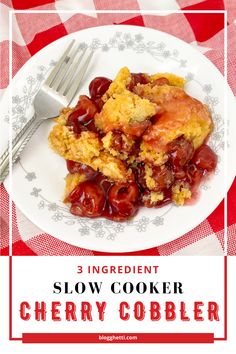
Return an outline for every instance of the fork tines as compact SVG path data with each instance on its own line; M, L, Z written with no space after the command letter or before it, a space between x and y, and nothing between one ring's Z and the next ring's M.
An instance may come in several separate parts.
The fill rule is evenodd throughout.
M90 52L86 59L82 62L84 56L86 52L86 48L80 52L79 47L74 45L75 41L73 39L59 60L47 79L44 85L47 86L61 96L64 96L69 105L75 95L87 69L93 55L93 51Z

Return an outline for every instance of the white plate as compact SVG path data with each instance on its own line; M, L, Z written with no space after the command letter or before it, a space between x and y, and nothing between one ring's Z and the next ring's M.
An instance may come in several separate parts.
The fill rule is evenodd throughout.
M61 202L64 186L64 177L67 173L64 160L50 150L48 146L47 137L53 123L48 121L38 131L32 139L23 154L20 163L14 167L13 180L13 199L22 212L35 224L46 232L61 240L74 245L93 250L123 252L140 250L160 245L175 239L194 228L206 218L215 209L222 199L224 194L223 188L224 172L223 160L224 144L224 108L223 77L211 62L188 44L170 35L148 28L120 25L122 26L105 26L86 29L62 38L52 43L33 56L22 68L15 77L13 81L13 128L15 132L19 131L32 114L31 102L41 83L51 67L60 56L71 39L75 38L82 48L86 45L95 49L95 54L87 76L80 89L80 93L88 94L88 83L96 76L105 76L113 78L122 66L128 66L132 72L171 72L185 77L188 81L186 88L191 95L207 103L212 111L215 129L210 140L210 144L219 157L219 161L216 172L209 182L203 185L200 198L195 205L181 207L169 206L159 209L152 209L142 208L133 220L125 223L117 223L102 219L88 219L76 217L70 214L67 207ZM230 131L235 131L235 102L232 92L228 90ZM230 149L235 151L235 142L231 135L230 140ZM235 171L232 167L229 175L228 186L231 182ZM7 126L7 112L4 117L5 121L5 141Z

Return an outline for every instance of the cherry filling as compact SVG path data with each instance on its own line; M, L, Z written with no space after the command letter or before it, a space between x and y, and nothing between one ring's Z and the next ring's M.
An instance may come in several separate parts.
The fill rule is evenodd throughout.
M168 204L172 201L172 193L171 188L176 180L187 182L190 186L192 191L195 192L205 175L212 171L216 168L217 158L215 154L210 147L204 144L196 151L190 161L189 160L192 153L189 143L181 138L171 144L171 153L170 158L166 165L160 167L156 166L152 166L152 178L155 182L155 186L152 191L147 188L145 177L145 168L143 163L139 163L133 170L133 181L116 183L110 180L102 174L95 171L89 166L72 161L67 160L67 168L70 173L79 173L86 176L86 181L79 184L70 194L66 200L71 203L71 213L79 216L88 217L97 217L102 216L115 221L124 221L134 216L137 212L140 206L160 208ZM155 202L151 201L151 192L161 192L163 195L163 199Z
M115 184L102 174L95 171L89 166L69 160L66 160L67 168L70 173L79 173L86 176L86 180L74 188L67 198L67 202L71 203L71 207L70 209L71 213L79 216L90 217L94 217L103 216L113 220L120 221L125 220L135 215L138 209L138 199L140 194L138 186L135 182Z
M167 145L166 152L168 156L168 160L164 165L160 166L149 165L152 172L151 176L153 185L151 191L147 186L145 165L142 161L132 165L127 165L127 168L131 168L133 173L129 181L125 182L115 182L110 180L102 174L83 164L69 160L67 160L67 169L71 174L78 173L84 175L87 180L77 185L67 198L67 200L71 205L70 210L72 214L80 216L93 218L102 216L115 221L122 221L127 220L135 215L141 206L160 208L172 202L172 187L177 181L180 182L188 183L192 192L196 191L203 178L211 172L215 170L217 163L217 157L210 147L204 144L195 151L192 142L181 136L176 139ZM68 118L67 125L71 126L76 135L85 130L93 131L99 133L96 128L94 122L94 115L101 110L103 105L102 97L109 87L112 81L104 77L97 77L91 81L89 86L90 98L86 96L81 96L75 108ZM133 139L119 131L113 131L112 147L117 151L121 151L129 155L138 156L140 141L139 137L145 129L139 125L138 127L133 127L134 131L128 133L136 137L134 143L130 144L128 139ZM148 83L148 79L146 75L141 73L132 73L131 80L128 89L132 91L137 84L144 84ZM169 84L168 78L159 78L150 85L164 85ZM150 121L144 123L149 125L154 123L160 118L161 112L152 117ZM164 199L155 201L152 194L153 193L162 193Z
M172 164L173 171L176 179L181 179L187 181L193 188L199 185L203 177L207 174L214 171L216 167L217 163L217 156L208 145L204 144L200 147L194 152L193 148L192 143L182 138L178 140L176 146L177 150L173 152L172 149L170 156L170 161ZM185 142L182 141L185 140Z
M94 174L85 176L89 179L85 181L74 188L67 198L67 202L71 203L71 207L70 210L72 214L85 217L96 217L103 216L110 219L118 221L125 220L135 215L138 209L139 188L135 182L114 184L114 182L109 181L104 175L96 173ZM71 162L67 162L67 166L69 165L71 171L81 171L81 166L75 169L75 165L71 170Z

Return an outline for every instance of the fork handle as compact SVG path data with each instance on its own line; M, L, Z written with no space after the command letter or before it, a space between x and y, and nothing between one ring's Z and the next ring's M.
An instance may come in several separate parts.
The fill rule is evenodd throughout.
M18 160L25 147L33 135L41 124L43 120L41 119L37 119L37 117L33 123L30 121L28 126L26 125L22 132L20 132L18 136L13 140L12 151L12 164L16 163ZM3 154L0 159L0 170L1 172L0 177L0 181L3 182L7 176L9 172L9 149L7 149Z
M12 147L16 146L15 145L22 137L26 132L26 131L30 131L29 130L36 118L36 114L35 113L32 117L25 125L16 136L13 140L12 143ZM1 154L0 161L0 167L7 156L9 155L9 151L8 147L2 155Z

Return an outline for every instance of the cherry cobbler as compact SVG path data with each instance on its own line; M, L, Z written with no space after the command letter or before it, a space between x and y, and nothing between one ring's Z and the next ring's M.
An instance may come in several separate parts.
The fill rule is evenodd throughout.
M217 162L217 157L206 142L213 129L213 124L210 112L206 105L187 94L184 89L185 79L169 73L160 73L152 75L141 73L131 73L128 68L124 66L113 81L104 77L97 77L93 79L89 86L90 97L81 95L77 104L74 108L63 108L49 136L49 142L52 149L66 160L68 174L65 179L66 184L64 198L64 202L69 205L72 214L85 217L98 217L102 216L115 221L121 221L129 219L135 215L140 207L159 208L171 202L177 205L184 205L193 199L202 180L215 169Z

